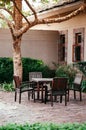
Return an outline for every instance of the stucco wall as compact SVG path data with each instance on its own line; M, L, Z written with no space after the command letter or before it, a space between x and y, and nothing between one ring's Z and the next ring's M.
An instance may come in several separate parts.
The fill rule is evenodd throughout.
M22 57L27 57L34 58L42 60L51 67L53 66L52 62L57 62L57 40L58 32L56 31L40 31L29 30L28 32L24 34L22 38L22 42L21 47ZM0 57L12 57L12 38L9 30L7 29L0 29Z
M53 62L57 62L57 57L58 59L57 54L58 54L57 51L57 42L58 32L56 31L32 31L33 30L29 31L23 36L22 43L22 56L25 57L30 57L38 59L41 59L50 66L52 66L52 62L55 61Z
M0 57L12 57L12 38L10 34L10 31L7 29L0 29Z
M69 20L61 23L49 24L48 26L47 24L39 26L39 25L36 26L31 29L35 29L33 28L41 30L39 29L43 30L45 29L48 30L56 30L60 31L64 30L68 30L68 52L67 59L67 63L72 63L72 51L73 37L73 29L83 28L84 26L85 30L84 43L84 61L86 61L86 14L81 14L77 16L72 18L72 19Z
M38 25L32 28L28 32L23 35L21 48L22 52L22 57L30 57L40 59L44 61L47 64L51 66L52 66L52 62L58 62L58 53L57 49L58 37L58 31L67 30L68 30L68 48L67 63L72 63L72 53L73 35L73 29L83 28L83 27L85 28L84 45L84 61L86 61L86 14L81 14L67 21L60 23L48 24L42 25ZM6 29L0 29L0 57L12 57L12 39L10 33L10 31Z

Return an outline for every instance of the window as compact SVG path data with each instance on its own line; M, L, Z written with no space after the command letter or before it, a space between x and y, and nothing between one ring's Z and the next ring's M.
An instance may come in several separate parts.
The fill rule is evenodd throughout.
M65 34L61 35L60 36L60 40L61 52L61 57L60 61L65 61Z
M84 53L83 49L84 50L83 48L84 42L84 40L83 42L84 36L84 29L82 28L78 29L75 29L74 31L74 35L73 33L74 37L74 41L73 48L72 54L73 52L73 62L78 62L83 60L84 56L83 57Z
M76 44L77 44L81 43L82 35L81 33L77 33L75 34L76 40Z
M60 36L60 42L61 44L65 44L65 34L61 35Z
M66 30L64 31L60 31L59 33L59 37L58 50L58 62L61 63L67 63L67 50L68 36L68 31Z
M74 53L73 61L76 62L81 61L81 46L79 45L73 45L73 55Z
M81 61L81 33L76 33L75 36L75 41L76 41L74 45L73 46L73 55L74 53L73 61L77 62L80 61Z

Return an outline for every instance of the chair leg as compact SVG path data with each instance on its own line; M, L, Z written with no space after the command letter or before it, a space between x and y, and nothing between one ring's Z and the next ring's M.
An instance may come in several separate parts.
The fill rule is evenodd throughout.
M60 103L62 103L62 94L60 97Z
M34 98L33 91L32 92L32 100Z
M67 106L67 96L65 94L65 106Z
M38 89L37 94L37 100L39 100L40 96L40 88L36 88Z
M30 92L28 90L28 100L30 100Z
M54 96L54 101L57 101L57 96Z
M44 89L42 85L41 92L41 99L43 103L43 89Z
M82 92L80 90L80 101L82 101Z
M21 103L21 91L19 94L19 103Z
M76 99L76 91L74 89L74 99Z
M15 89L15 101L16 103L17 95L17 91Z
M51 106L53 106L53 97L51 93L50 97L51 101Z
M35 91L33 91L33 97L35 103Z
M67 94L67 101L69 101L69 95L70 93L68 89Z
M48 99L47 90L47 86L45 86L45 105Z

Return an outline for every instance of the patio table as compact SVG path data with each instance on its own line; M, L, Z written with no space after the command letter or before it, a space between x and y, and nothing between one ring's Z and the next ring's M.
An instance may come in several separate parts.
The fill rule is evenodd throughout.
M41 88L41 99L43 103L43 98L44 98L45 101L46 99L46 93L48 88L47 84L51 84L53 80L53 78L32 78L32 82L33 81L37 83L37 98L39 101L39 96L40 86ZM44 90L45 92L45 97L43 97L43 93ZM42 83L41 87L40 84L40 83Z
M53 81L53 78L32 78L32 81L34 81L38 83L39 82L47 83L48 82L49 83Z

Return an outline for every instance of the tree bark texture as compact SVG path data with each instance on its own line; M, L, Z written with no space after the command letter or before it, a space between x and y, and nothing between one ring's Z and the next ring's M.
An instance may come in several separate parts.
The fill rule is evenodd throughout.
M22 35L20 36L13 36L13 61L14 71L14 75L16 75L20 77L20 80L22 80L22 62L21 57L22 59L21 54L21 41ZM14 12L15 16L14 14L15 25L15 29L16 31L20 29L22 26L22 16L17 9L17 7L16 9L14 5ZM22 1L20 0L15 0L15 4L16 4L19 10L22 10Z
M15 41L14 39L13 46L13 63L14 71L14 75L16 75L20 77L20 78L22 82L22 63L21 56L22 58L21 53L21 36L19 39L18 37Z

